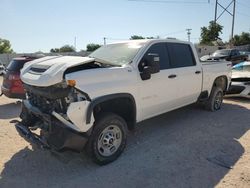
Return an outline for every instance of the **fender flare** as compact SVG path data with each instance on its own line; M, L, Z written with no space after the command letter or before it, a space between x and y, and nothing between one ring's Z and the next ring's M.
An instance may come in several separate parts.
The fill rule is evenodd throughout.
M112 99L125 98L129 98L131 100L133 107L133 112L135 119L136 122L136 105L134 97L131 94L127 93L114 93L116 94L111 94L98 97L96 99L92 100L87 109L86 118L86 124L89 124L91 121L91 117L93 110L95 107L97 105L101 103Z

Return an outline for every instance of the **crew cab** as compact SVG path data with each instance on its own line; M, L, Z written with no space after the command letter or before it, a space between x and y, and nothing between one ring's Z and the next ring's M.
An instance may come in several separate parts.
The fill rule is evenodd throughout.
M220 50L216 50L212 55L207 55L202 57L201 59L208 61L221 60L226 59L224 60L231 61L233 65L234 65L241 62L246 61L248 59L248 55L242 54L241 54L239 50L235 49L224 49Z
M27 63L21 71L21 76L27 95L27 99L23 101L21 116L22 121L16 124L17 131L28 141L45 148L61 151L68 149L80 152L85 149L94 162L102 165L114 161L123 151L126 145L127 131L133 129L136 123L187 105L197 102L202 102L209 111L216 111L220 109L223 101L223 94L227 91L231 77L231 62L200 62L195 49L191 43L177 40L163 39L154 39L152 40L131 40L103 46L95 51L87 57L53 56L41 58ZM40 135L33 133L37 129L41 130Z

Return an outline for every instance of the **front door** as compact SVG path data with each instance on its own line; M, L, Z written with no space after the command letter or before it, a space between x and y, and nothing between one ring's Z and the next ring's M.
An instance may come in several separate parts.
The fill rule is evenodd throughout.
M177 85L179 78L175 77L176 73L175 70L169 69L170 64L170 60L166 44L164 43L157 43L152 45L147 51L142 59L147 59L148 54L156 54L159 56L160 68L160 72L151 75L151 78L147 80L141 80L139 83L139 91L141 111L142 117L141 115L140 119L146 119L165 112L169 111L172 107L177 101L176 92L179 90ZM142 60L139 64L139 70L141 71L143 66L145 66Z

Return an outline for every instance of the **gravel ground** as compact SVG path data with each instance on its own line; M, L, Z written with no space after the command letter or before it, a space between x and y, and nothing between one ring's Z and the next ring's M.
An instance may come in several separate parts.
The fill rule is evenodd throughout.
M108 165L100 167L91 162L85 155L80 155L73 153L64 153L60 155L56 155L48 151L34 149L18 135L11 120L17 119L20 112L20 104L16 100L12 100L5 97L0 97L0 187L22 188L37 187L118 187L139 187L212 187L250 187L250 101L241 99L225 99L223 109L214 113L205 111L197 105L193 105L162 115L139 124L134 132L130 132L128 139L128 145L124 152L118 160Z

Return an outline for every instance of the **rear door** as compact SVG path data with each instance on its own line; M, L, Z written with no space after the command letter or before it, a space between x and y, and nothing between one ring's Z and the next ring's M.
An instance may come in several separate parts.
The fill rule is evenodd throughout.
M176 80L175 85L177 102L175 107L178 107L193 103L193 102L197 101L198 98L201 92L202 84L202 69L200 63L196 63L195 57L192 50L191 46L189 44L179 43L167 43L167 48L169 53L170 59L170 70L172 69L176 76L174 79Z

